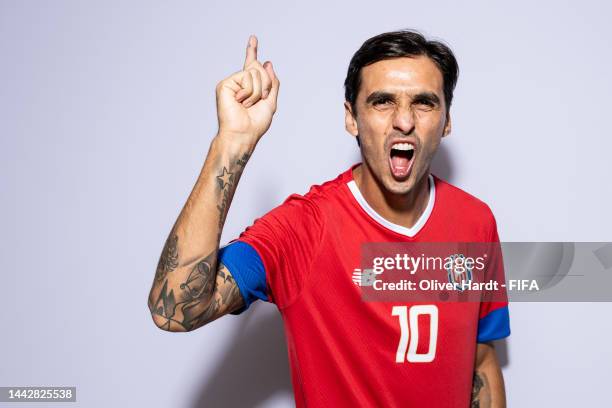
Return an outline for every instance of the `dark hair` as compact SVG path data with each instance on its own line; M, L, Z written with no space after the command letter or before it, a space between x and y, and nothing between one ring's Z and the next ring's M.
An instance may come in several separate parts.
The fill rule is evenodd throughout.
M451 104L454 90L457 80L459 68L455 56L448 46L438 41L429 41L418 31L407 29L380 34L365 41L353 56L350 62L344 85L345 89L345 98L350 104L354 115L356 116L356 101L361 82L361 69L366 66L382 60L403 57L408 57L426 55L439 67L443 77L444 96L448 114Z

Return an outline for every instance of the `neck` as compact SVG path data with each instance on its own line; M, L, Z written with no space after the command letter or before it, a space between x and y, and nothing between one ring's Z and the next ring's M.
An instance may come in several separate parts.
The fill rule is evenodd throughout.
M389 221L395 224L408 228L412 228L426 209L429 199L429 194L428 171L419 179L411 190L404 194L395 194L386 190L382 184L378 181L368 169L366 164L363 163L353 170L353 178L363 196L367 202L376 212Z

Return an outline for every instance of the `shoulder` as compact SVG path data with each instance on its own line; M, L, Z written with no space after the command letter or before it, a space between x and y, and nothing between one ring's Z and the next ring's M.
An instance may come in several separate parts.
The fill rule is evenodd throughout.
M336 200L341 197L346 187L346 171L333 179L317 184L311 185L304 194L299 194L295 193L288 196L284 201L282 205L294 208L321 217L328 213Z
M492 210L489 205L482 200L470 193L434 175L433 175L436 187L436 201L443 208L445 212L455 217L459 217L469 223L478 224L487 229L496 228L496 224L495 217Z
M259 232L266 230L279 236L301 234L308 234L314 237L322 237L329 215L334 213L333 208L334 197L339 194L342 184L341 175L332 180L310 186L305 194L294 193L288 196L277 206L255 220L252 227L246 228L252 233L255 229Z

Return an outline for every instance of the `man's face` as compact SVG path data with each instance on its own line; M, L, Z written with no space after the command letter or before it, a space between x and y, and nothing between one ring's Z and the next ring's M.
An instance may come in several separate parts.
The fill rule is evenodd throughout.
M356 116L351 110L349 103L345 102L347 130L354 136L359 136L362 155L366 165L363 171L368 171L387 191L397 194L404 194L410 191L415 185L428 171L432 158L439 145L441 138L450 132L450 116L447 116L443 90L443 78L439 69L432 60L425 56L416 56L382 60L361 69L361 84L356 101Z

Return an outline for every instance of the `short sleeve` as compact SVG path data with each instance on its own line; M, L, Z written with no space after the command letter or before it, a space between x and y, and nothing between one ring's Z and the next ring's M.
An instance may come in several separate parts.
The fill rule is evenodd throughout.
M265 273L262 261L258 254L253 247L244 242L234 240L227 245L219 249L218 259L230 272L238 287L245 304L241 309L229 313L237 315L245 311L255 301L259 299L267 301Z
M221 249L219 259L228 269L234 278L245 301L245 307L231 314L240 314L258 299L274 303L280 308L288 306L299 296L309 274L313 260L320 246L324 224L321 212L313 200L305 196L295 194L290 196L280 205L258 219L227 246Z
M495 219L491 212L491 219L489 229L489 251L490 257L487 263L487 268L485 274L486 280L493 280L498 282L498 290L491 292L484 291L483 299L480 304L478 329L477 342L481 343L508 337L510 333L509 313L507 295L505 287L500 285L505 284L505 277L502 253Z

